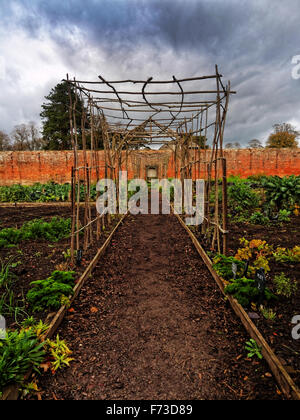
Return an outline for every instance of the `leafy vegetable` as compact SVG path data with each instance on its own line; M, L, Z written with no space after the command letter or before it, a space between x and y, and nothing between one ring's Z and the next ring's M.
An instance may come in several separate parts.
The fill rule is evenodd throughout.
M42 311L48 308L59 309L61 305L63 300L62 298L67 298L73 294L74 278L75 272L54 271L48 279L42 280L37 280L30 283L34 286L27 294L27 299L34 311Z

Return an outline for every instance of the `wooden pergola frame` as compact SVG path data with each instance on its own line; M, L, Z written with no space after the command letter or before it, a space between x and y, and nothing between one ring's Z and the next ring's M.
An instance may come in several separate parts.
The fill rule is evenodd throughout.
M236 93L230 90L230 81L224 86L221 75L215 65L215 73L211 75L179 79L173 76L172 80L156 81L151 77L146 80L125 80L107 81L101 76L95 81L70 80L68 75L66 81L69 87L70 107L70 129L74 155L74 166L72 170L72 220L71 255L74 262L75 250L86 249L95 239L99 239L102 229L111 222L110 215L99 215L92 221L90 197L92 172L99 179L100 169L104 170L105 178L113 179L118 186L119 170L128 170L128 160L130 153L138 147L167 144L172 140L172 151L176 177L182 179L195 179L205 172L205 220L201 227L202 233L213 249L227 253L227 201L226 162L223 152L223 137L230 94ZM200 146L196 147L194 142L195 136L201 136L207 141L210 137L211 143L210 156L207 160L202 158ZM105 154L105 165L100 166L97 152L101 139ZM84 218L80 222L80 184L84 192ZM79 96L82 102L80 130L76 125L78 111L76 102ZM81 131L81 138L83 153L83 163L80 167L78 157L79 131ZM222 204L219 203L219 182L221 178ZM215 194L213 209L210 199L213 189ZM80 243L80 231L84 232L83 247ZM193 83L192 87L186 91L183 87L187 83ZM213 84L213 86L198 87L199 83ZM179 96L180 100L172 100L174 95ZM72 91L77 93L72 101ZM164 85L164 90L156 89ZM176 90L166 90L170 86ZM86 144L89 136L89 148ZM92 229L95 222L97 229ZM120 85L125 87L117 89ZM148 91L150 85L153 89Z

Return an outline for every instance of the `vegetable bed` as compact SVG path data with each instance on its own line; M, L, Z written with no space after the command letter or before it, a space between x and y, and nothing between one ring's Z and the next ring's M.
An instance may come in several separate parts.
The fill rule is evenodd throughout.
M214 269L227 283L225 293L234 296L247 312L296 384L300 387L300 341L298 337L300 327L296 330L299 320L295 322L295 317L300 315L300 213L299 209L300 197L300 177L291 176L283 178L263 176L244 180L234 177L229 180L228 199L229 222L228 227L228 252L226 257L209 248L209 240L200 233L200 229L194 228L193 231L212 260Z
M63 341L44 343L48 352L43 352L39 344L41 339L57 310L64 304L68 305L68 298L75 284L118 221L119 217L114 217L110 226L103 230L100 240L95 242L82 256L77 264L71 264L70 257L70 207L63 207L43 206L43 208L38 207L13 209L9 208L0 208L0 237L3 241L0 245L0 312L5 318L7 327L10 332L4 350L0 340L0 373L5 380L0 387L0 395L4 384L13 383L16 379L29 392L34 391L31 384L25 386L22 382L22 376L30 366L40 370L39 366L46 368L52 365L53 371L68 364L69 356L69 350ZM9 359L10 350L19 351L24 355L24 360L21 365L14 368L13 372L20 372L16 375L11 373L1 362ZM66 363L61 365L59 361L59 349L63 349ZM26 359L26 353L33 355L32 359ZM43 360L54 352L50 359ZM12 360L16 360L17 355L12 355ZM2 351L6 352L3 357Z
M292 318L296 315L300 315L300 262L286 262L270 259L269 265L271 270L266 274L267 284L271 291L276 294L276 285L274 282L275 276L283 274L291 280L292 284L296 282L298 286L291 296L280 295L275 299L263 304L273 311L277 315L272 319L266 319L262 313L255 311L258 314L259 318L254 317L253 321L262 333L267 341L298 386L300 386L300 340L293 339L291 332L295 325L292 324ZM300 217L293 216L290 222L282 225L276 224L267 227L242 224L231 224L229 227L231 234L229 237L229 255L235 255L236 251L241 246L239 240L243 238L254 239L261 238L276 249L278 247L292 249L300 243Z

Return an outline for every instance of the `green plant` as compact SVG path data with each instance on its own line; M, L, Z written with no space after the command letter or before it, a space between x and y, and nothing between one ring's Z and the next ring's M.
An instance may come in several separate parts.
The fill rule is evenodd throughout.
M291 211L289 211L285 209L281 209L280 211L279 209L278 217L278 221L283 223L286 222L290 222L290 219Z
M285 297L290 298L292 295L296 293L298 289L298 285L296 280L294 281L293 281L287 277L286 277L284 273L279 274L281 275L276 275L274 279L274 283L276 287L276 293Z
M46 346L47 352L50 352L50 355L53 360L51 364L52 366L52 371L54 372L67 366L69 366L69 364L73 359L69 357L72 352L71 351L66 344L64 340L60 340L59 336L58 334L55 341L53 341L49 339L46 341Z
M233 185L229 186L228 191L228 202L231 212L234 216L238 216L242 215L244 217L248 216L252 210L258 207L259 201L259 196L251 187L248 183L238 178L234 180Z
M238 249L237 254L236 252L235 258L239 260L247 260L251 261L251 265L249 267L249 273L253 276L258 268L264 268L267 273L270 269L267 257L272 256L273 248L264 241L259 239L254 239L249 241L244 238L240 238L240 242L243 247Z
M64 295L62 295L61 298L61 306L66 306L66 308L70 308L71 304L71 302L70 298Z
M4 386L14 382L19 383L23 382L25 373L31 368L37 371L45 356L45 351L42 343L39 342L35 333L31 330L26 331L22 329L20 332L16 331L8 331L4 340L0 341L0 389L2 390Z
M0 185L0 202L38 202L61 201L66 201L68 200L71 188L70 184L57 184L53 182L48 182L50 183L44 184L37 183L31 186L14 185L6 187Z
M228 257L222 254L218 254L214 257L213 262L213 267L216 271L223 279L228 280L232 279L234 277L233 275L232 268L232 264L236 264L237 268L237 277L242 275L245 265L243 262L233 257L232 256Z
M34 317L33 316L29 316L25 318L21 323L21 325L23 329L27 329L34 326L36 323L36 321Z
M260 292L257 286L256 280L243 277L242 278L238 278L234 280L229 284L225 287L224 292L227 294L233 295L236 300L244 307L248 307L251 302L256 302L260 296ZM264 292L264 297L267 301L275 297L267 287Z
M13 262L15 258L16 257L12 257L7 260L8 261L2 260L0 259L1 268L0 271L0 288L10 286L13 280L16 279L16 275L11 272L11 268L15 268L18 264L19 263Z
M274 321L276 318L276 312L275 312L270 308L265 308L265 307L261 305L260 310L265 319L272 321Z
M21 262L14 262L15 257L12 257L7 260L1 260L0 281L0 314L12 316L17 323L19 316L27 315L25 311L25 304L24 297L18 298L16 299L13 289L13 285L18 278L11 270L11 269L16 267Z
M64 252L62 253L65 260L67 260L71 258L71 250L69 247L66 251L62 251ZM77 250L74 250L74 255L76 258L77 254Z
M250 223L258 225L268 225L270 221L270 219L262 213L258 211L256 212L255 212L251 215L250 220L249 218Z
M300 262L300 246L296 246L292 249L288 249L280 247L277 248L272 254L276 262L284 263L295 262Z
M261 348L254 339L250 339L250 340L246 342L245 348L248 352L247 357L251 358L255 356L256 356L260 359L264 359L263 358L261 351Z
M293 176L285 177L281 178L277 176L267 178L262 181L262 185L265 191L266 201L270 203L270 205L275 207L279 210L284 208L287 209L300 201L300 176Z
M27 292L27 299L31 306L33 311L42 311L48 308L59 309L62 301L62 297L68 298L69 296L73 294L74 278L75 273L68 271L61 271L55 270L51 275L51 276L44 280L40 280L31 282L34 287Z
M46 222L42 219L35 219L31 221L27 222L19 229L15 228L7 228L0 230L0 247L18 244L20 242L26 240L31 240L43 238L49 241L56 242L67 236L71 230L71 219L69 218L66 219L57 217L53 217L50 222Z

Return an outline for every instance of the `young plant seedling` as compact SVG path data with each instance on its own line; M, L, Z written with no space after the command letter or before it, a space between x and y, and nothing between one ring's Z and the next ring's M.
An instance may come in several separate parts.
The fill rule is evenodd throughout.
M250 339L250 340L246 342L246 344L245 348L248 352L247 356L250 358L252 358L255 356L257 356L260 360L263 359L262 353L261 352L261 348L254 339Z

